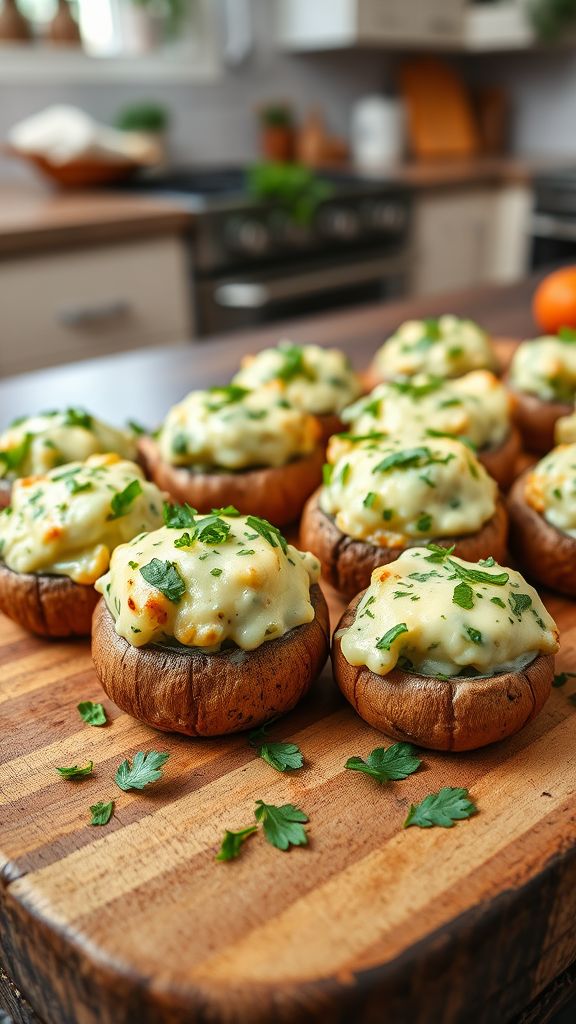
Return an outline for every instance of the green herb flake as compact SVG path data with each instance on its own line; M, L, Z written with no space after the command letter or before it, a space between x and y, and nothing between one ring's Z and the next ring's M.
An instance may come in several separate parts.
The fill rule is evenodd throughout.
M491 603L492 603L502 608L506 608L505 602L500 598L495 596L495 597L490 598Z
M198 514L196 510L186 503L184 505L172 504L165 502L163 504L163 515L164 525L169 528L177 529L191 527L195 527L196 523L195 516Z
M380 783L405 779L419 768L422 762L416 755L413 747L408 743L401 742L394 744L387 748L377 748L372 751L365 760L361 757L355 756L348 759L345 765L346 769L357 771L368 775Z
M73 495L87 491L92 489L92 482L88 481L81 483L77 480L75 476L71 476L66 479L65 484L71 495Z
M432 516L427 513L421 513L416 523L416 527L419 532L429 532L432 526Z
M252 825L240 830L230 830L226 829L218 852L215 859L221 862L228 862L238 857L246 840L258 831L258 825Z
M477 807L469 797L469 792L466 788L444 787L436 793L429 794L417 805L412 804L403 827L417 826L423 828L437 827L451 828L456 821L464 820L469 818L477 813Z
M124 760L117 769L115 776L115 783L124 791L135 789L141 790L151 783L159 780L162 775L162 769L169 757L169 753L159 753L155 751L144 752L140 751L134 755L132 765L128 759Z
M322 468L322 472L323 482L324 486L329 486L332 480L334 466L328 463L325 463Z
M443 563L449 555L451 555L455 549L455 545L446 548L433 543L427 544L427 550L431 553L423 558L430 563L440 564Z
M147 583L159 591L169 600L174 603L179 603L186 590L186 585L174 563L153 558L151 562L141 567L139 571Z
M248 526L261 536L273 547L279 546L282 550L286 555L288 544L279 529L265 519L253 516L247 516L246 522Z
M84 778L92 774L94 764L93 761L89 761L85 766L74 765L70 767L57 767L56 770L65 780L74 780Z
M362 502L363 506L369 509L373 507L375 502L377 499L377 494L374 492L368 492L364 498Z
M309 821L308 817L303 811L292 804L287 804L279 806L266 804L259 799L256 803L255 816L257 821L262 823L265 837L270 844L283 851L287 851L292 846L300 846L307 845L308 838L303 825Z
M91 701L84 701L77 704L77 709L83 721L88 725L98 727L107 724L107 717L102 703L94 703Z
M111 501L111 514L107 517L110 521L121 517L127 514L131 506L137 497L143 493L141 483L138 479L134 479L120 492L114 494Z
M390 629L379 639L375 645L377 649L382 650L389 651L393 642L401 635L408 632L408 628L406 623L401 623L394 626Z
M532 598L527 594L520 593L510 594L509 601L510 607L514 615L521 619L522 613L532 606Z
M472 589L468 583L461 581L454 589L452 603L457 605L464 609L472 609L474 606L474 594Z
M466 633L468 637L474 644L479 645L483 644L483 638L481 632L475 628L467 625L465 628Z
M90 806L91 818L90 825L95 826L104 826L109 822L113 814L114 808L114 801L107 802L109 803L99 802Z
M220 568L216 567L210 570L210 574L214 577L218 577L223 574L221 573L224 571Z
M493 574L474 569L470 569L457 563L452 559L447 559L451 568L458 577L468 583L484 583L496 586L504 586L509 580L509 575L506 571L499 574Z

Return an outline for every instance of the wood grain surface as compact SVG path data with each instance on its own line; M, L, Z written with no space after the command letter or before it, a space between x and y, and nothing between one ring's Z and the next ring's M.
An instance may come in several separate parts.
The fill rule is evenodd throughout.
M292 739L303 748L305 767L282 776L255 755L244 735L205 741L158 733L125 715L102 694L85 641L44 642L2 617L0 621L0 960L45 1024L199 1024L306 1021L403 1024L503 1024L528 1005L576 959L576 709L571 699L576 679L555 690L538 718L512 739L481 751L458 755L423 753L423 768L407 780L383 786L343 767L349 756L366 754L389 741L360 720L339 694L328 667L301 705L271 728L272 739ZM250 824L256 799L279 804L293 801L309 815L309 846L282 853L258 838L249 840L239 860L225 865L214 860L224 830ZM445 785L469 787L479 814L449 830L401 829L410 804ZM118 764L137 750L169 751L163 779L141 792L122 792L112 781ZM570 601L543 594L563 633L558 668L576 671L576 618ZM75 707L80 700L104 701L110 725L95 729L83 724ZM94 775L77 783L62 781L55 767L94 760ZM105 828L90 827L89 805L115 799L115 815ZM344 603L326 586L334 622Z

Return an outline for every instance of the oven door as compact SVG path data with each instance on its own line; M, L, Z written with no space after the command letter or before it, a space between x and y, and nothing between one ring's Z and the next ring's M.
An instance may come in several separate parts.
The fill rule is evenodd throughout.
M372 253L361 257L349 254L346 261L300 264L294 269L284 268L205 280L199 282L197 290L197 305L199 335L212 334L247 326L270 323L299 316L402 295L406 290L408 267L407 255L377 256Z
M576 219L570 217L547 214L538 212L533 215L531 224L532 242L531 265L533 270L570 260L574 260L576 256Z

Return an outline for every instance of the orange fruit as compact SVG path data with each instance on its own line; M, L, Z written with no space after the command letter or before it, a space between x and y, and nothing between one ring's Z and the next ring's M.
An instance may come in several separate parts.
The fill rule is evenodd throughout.
M558 270L545 277L536 289L533 299L532 309L535 320L543 332L555 335L562 326L576 327L576 266L569 266Z

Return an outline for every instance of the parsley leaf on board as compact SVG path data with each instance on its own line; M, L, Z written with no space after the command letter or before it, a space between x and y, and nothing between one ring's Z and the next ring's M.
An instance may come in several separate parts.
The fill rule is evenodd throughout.
M269 742L266 736L266 725L251 732L248 737L250 745L257 750L259 756L276 770L280 772L296 770L302 767L304 761L302 753L298 745L291 742Z
M169 528L180 529L180 528L193 527L196 525L195 518L197 511L188 504L180 505L163 502L163 517L165 526Z
M399 635L408 632L408 628L406 623L400 623L390 629L379 639L375 645L377 649L389 651L392 644Z
M142 488L141 483L138 479L134 479L120 492L114 494L111 501L111 513L108 517L109 520L117 519L127 514L135 499L142 494Z
M240 830L230 830L226 829L220 848L216 856L216 860L223 862L229 861L238 857L244 843L247 839L258 831L258 825L252 825Z
M400 742L394 744L387 748L377 748L371 752L365 760L357 756L349 758L345 764L345 768L361 772L370 776L380 783L405 779L419 768L422 762L416 755L412 744Z
M107 722L107 717L102 703L94 703L91 701L84 701L77 704L77 709L83 721L87 724L93 726L104 726Z
M92 773L94 764L93 761L89 761L85 766L74 765L70 767L57 767L56 769L62 777L68 780L80 779L88 776Z
M435 826L451 829L456 821L467 819L477 813L477 807L469 797L469 791L464 788L444 787L436 793L429 794L417 805L412 804L403 827L417 826L423 828L429 828Z
M162 775L162 768L170 756L169 753L159 753L155 751L144 752L140 751L134 755L132 765L128 759L124 760L117 769L115 776L115 783L124 791L135 789L141 790L147 785L160 779Z
M576 673L572 672L561 672L553 676L553 687L556 688L562 687L571 678L576 678Z
M109 803L100 802L90 806L92 817L90 824L96 826L102 826L107 824L111 819L114 809L114 801L110 801Z
M303 811L292 804L287 804L279 806L266 804L259 799L256 803L255 816L257 821L262 823L265 837L270 844L283 851L287 851L290 846L299 846L308 844L308 837L302 825L310 820Z
M140 568L140 573L147 582L158 590L173 603L178 603L181 599L186 590L186 585L174 563L153 558L150 562Z
M464 609L472 609L474 606L474 593L471 587L468 583L461 581L454 589L452 603L456 604Z

